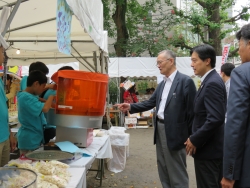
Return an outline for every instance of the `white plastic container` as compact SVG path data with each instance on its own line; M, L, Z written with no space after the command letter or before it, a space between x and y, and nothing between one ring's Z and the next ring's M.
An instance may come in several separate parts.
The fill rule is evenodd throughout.
M108 161L108 170L109 170L116 173L123 171L125 168L126 163L126 159L129 154L129 139L130 135L128 133L124 133L116 134L109 133L110 137L111 145L112 148L113 158Z

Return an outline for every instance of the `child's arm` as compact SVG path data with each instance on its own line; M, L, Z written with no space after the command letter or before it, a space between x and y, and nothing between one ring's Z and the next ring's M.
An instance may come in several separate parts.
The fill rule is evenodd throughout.
M16 148L17 143L16 139L10 129L9 128L10 134L10 138L9 136L10 144L11 152L13 152Z
M42 102L46 102L46 100L40 97L39 96L39 101Z
M45 86L45 90L50 89L56 90L57 89L57 85L54 83L52 84L48 84Z
M44 104L44 106L42 110L42 112L47 113L51 107L54 97L54 95L50 95L49 97Z

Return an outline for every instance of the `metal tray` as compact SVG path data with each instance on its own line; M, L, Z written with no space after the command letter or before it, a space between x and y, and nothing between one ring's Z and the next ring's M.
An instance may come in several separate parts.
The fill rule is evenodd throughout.
M45 150L41 151L34 151L30 153L27 153L25 156L30 159L35 160L43 160L47 161L54 160L64 160L71 159L73 158L73 154L67 152L55 150L48 150L44 151Z
M11 167L1 167L0 170L0 187L9 187L11 183L11 185L12 185L11 181L21 174L25 172L26 173L24 174L29 176L28 182L27 180L26 184L22 181L19 182L19 185L16 185L16 186L24 188L35 188L37 183L37 175L34 171L27 169ZM20 176L19 179L20 181Z

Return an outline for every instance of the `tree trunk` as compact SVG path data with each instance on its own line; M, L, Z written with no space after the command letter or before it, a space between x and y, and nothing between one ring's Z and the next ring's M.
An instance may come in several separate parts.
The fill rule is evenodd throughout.
M129 37L126 25L126 21L125 17L127 5L127 0L116 0L116 10L114 14L112 17L116 25L117 31L117 38L116 42L114 46L116 53L117 57L126 57L126 45Z
M217 56L221 56L222 52L222 48L221 44L220 33L221 28L218 28L212 29L210 27L209 32L209 40L211 45L215 48L216 54ZM208 13L208 15L212 15L210 16L212 17L208 18L210 22L215 23L220 23L220 8L219 3L215 3Z

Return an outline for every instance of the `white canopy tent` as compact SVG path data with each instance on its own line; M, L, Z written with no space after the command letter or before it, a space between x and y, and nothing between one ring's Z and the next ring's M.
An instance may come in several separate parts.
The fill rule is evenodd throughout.
M15 14L13 20L12 20L4 38L10 45L6 52L9 58L8 65L12 66L16 65L20 66L27 65L35 61L41 61L47 64L53 64L73 62L79 61L80 66L80 70L105 72L104 57L108 52L107 49L107 32L103 30L103 6L101 0L66 0L68 4L73 12L71 31L71 55L67 55L63 54L58 51L57 42L56 12L57 8L57 0L7 0L3 1L0 1L0 9L2 12L3 6L9 6L13 8L12 12ZM16 54L17 49L20 49L20 54ZM19 8L15 12L15 6ZM21 2L20 6L17 4Z
M156 65L156 57L128 57L124 58L109 58L109 64L108 73L110 77L156 77L161 76L160 72ZM190 57L177 57L176 60L176 66L178 71L189 76L193 76L194 75L193 70L191 66L191 61ZM217 55L216 60L216 66L215 68L218 73L220 72L221 63L222 61L222 57Z

